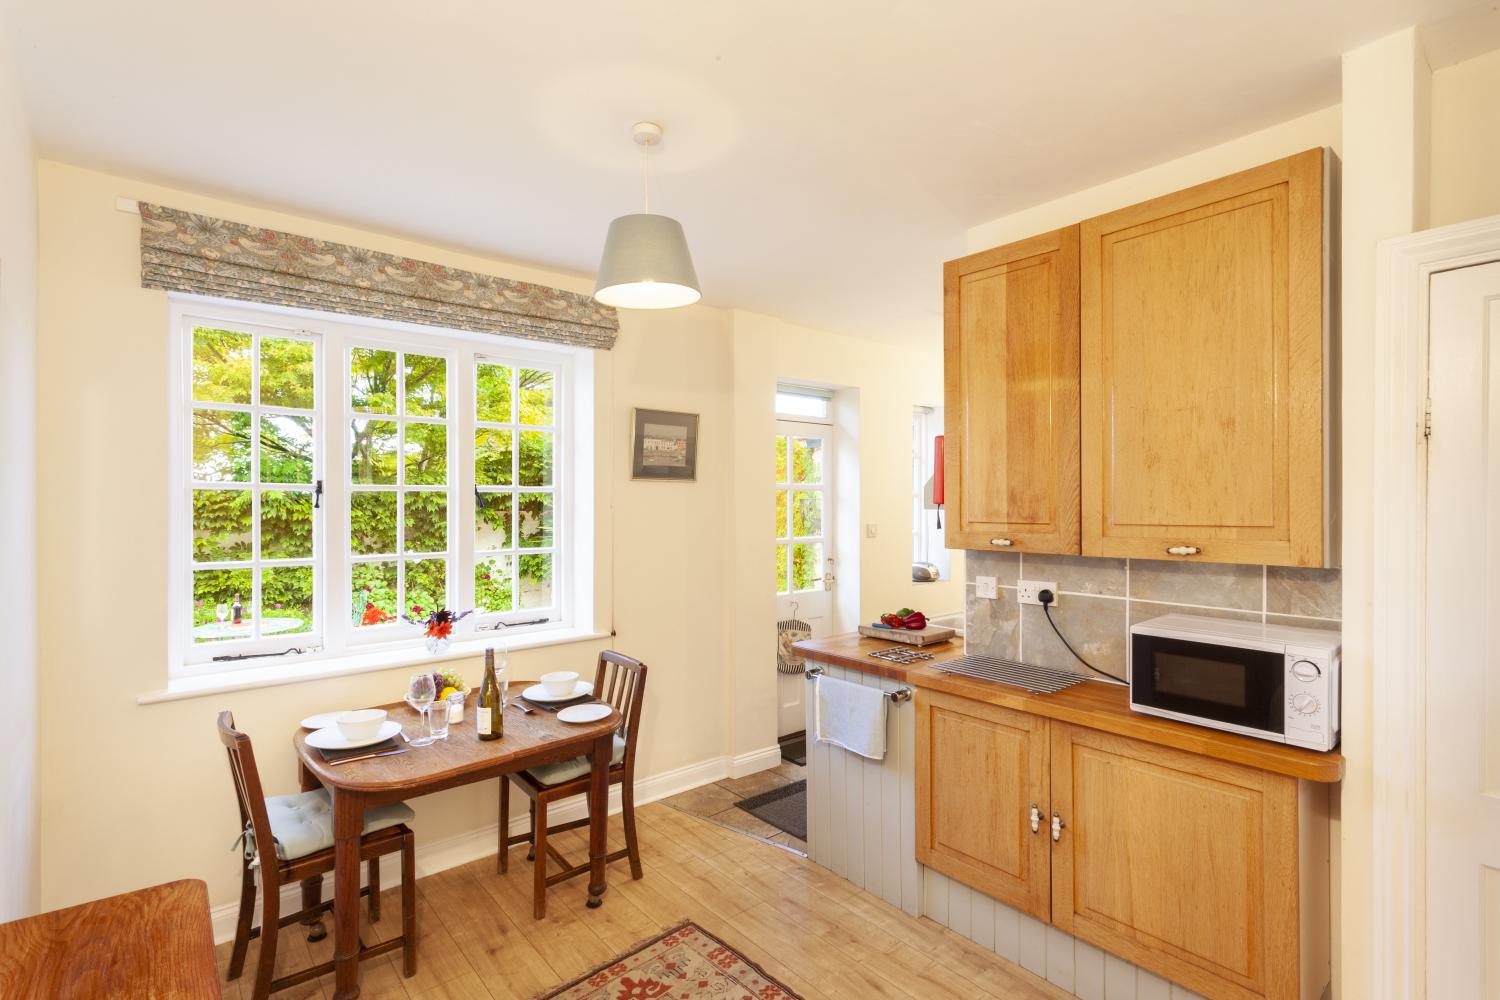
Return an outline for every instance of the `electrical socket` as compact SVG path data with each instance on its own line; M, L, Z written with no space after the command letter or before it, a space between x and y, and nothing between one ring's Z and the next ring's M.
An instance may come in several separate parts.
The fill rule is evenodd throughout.
M1058 606L1060 602L1060 595L1055 582L1048 582L1020 580L1017 585L1017 599L1019 604L1041 605L1038 595L1041 590L1050 590L1053 595L1052 606Z
M997 585L997 578L990 576L977 576L975 580L976 598L992 600L998 598Z

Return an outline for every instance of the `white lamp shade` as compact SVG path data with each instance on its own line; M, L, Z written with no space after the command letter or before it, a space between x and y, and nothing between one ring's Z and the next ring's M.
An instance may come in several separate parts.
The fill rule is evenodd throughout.
M603 304L622 308L643 309L673 308L692 304L701 298L696 274L682 227L674 218L654 214L633 214L618 217L610 223L597 276L594 298Z

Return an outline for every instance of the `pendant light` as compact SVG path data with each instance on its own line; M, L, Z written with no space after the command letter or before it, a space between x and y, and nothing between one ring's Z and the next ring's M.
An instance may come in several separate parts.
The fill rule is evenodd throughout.
M645 213L620 216L613 220L609 227L597 276L594 298L605 305L635 309L660 309L686 306L698 301L702 295L682 227L674 218L650 213L649 170L649 150L661 142L663 129L655 122L638 122L633 129L634 141L643 147L645 190Z

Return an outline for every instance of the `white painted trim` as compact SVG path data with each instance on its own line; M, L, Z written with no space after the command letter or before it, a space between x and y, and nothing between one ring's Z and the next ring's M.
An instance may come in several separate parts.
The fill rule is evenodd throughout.
M735 756L730 760L728 777L740 778L772 768L780 764L782 758L779 744L773 744L758 750Z
M763 750L737 757L723 755L636 781L636 802L638 807L716 781L735 776L741 762L762 758L767 752ZM497 824L489 824L454 836L424 843L417 828L416 872L419 878L465 864L497 853ZM215 944L233 940L238 907L237 900L211 907L211 914ZM586 815L582 796L549 807L549 820L554 824L565 823ZM400 884L399 853L382 858L381 885L387 889ZM281 914L294 912L301 907L299 884L282 887ZM618 814L621 809L621 786L614 785L609 788L609 814ZM525 814L510 820L511 835L527 832L529 822ZM399 920L399 913L382 913L382 920ZM625 877L617 871L612 869L611 878ZM743 773L752 773L765 767L753 767ZM524 854L514 858L525 865ZM331 890L331 882L325 881L325 892ZM285 933L296 933L295 928L288 928Z
M1373 761L1372 866L1365 874L1374 889L1370 972L1371 1000L1422 1000L1426 995L1425 957L1426 687L1425 640L1426 516L1426 443L1423 427L1427 390L1429 282L1433 273L1500 260L1500 215L1382 241L1377 250L1377 293L1374 342L1375 438L1382 450L1374 467L1373 497L1372 703Z

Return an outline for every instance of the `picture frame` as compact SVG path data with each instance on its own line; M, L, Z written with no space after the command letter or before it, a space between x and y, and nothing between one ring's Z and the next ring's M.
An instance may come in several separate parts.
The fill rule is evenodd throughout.
M647 480L677 482L695 482L696 478L699 414L641 408L633 409L632 438L632 480Z

